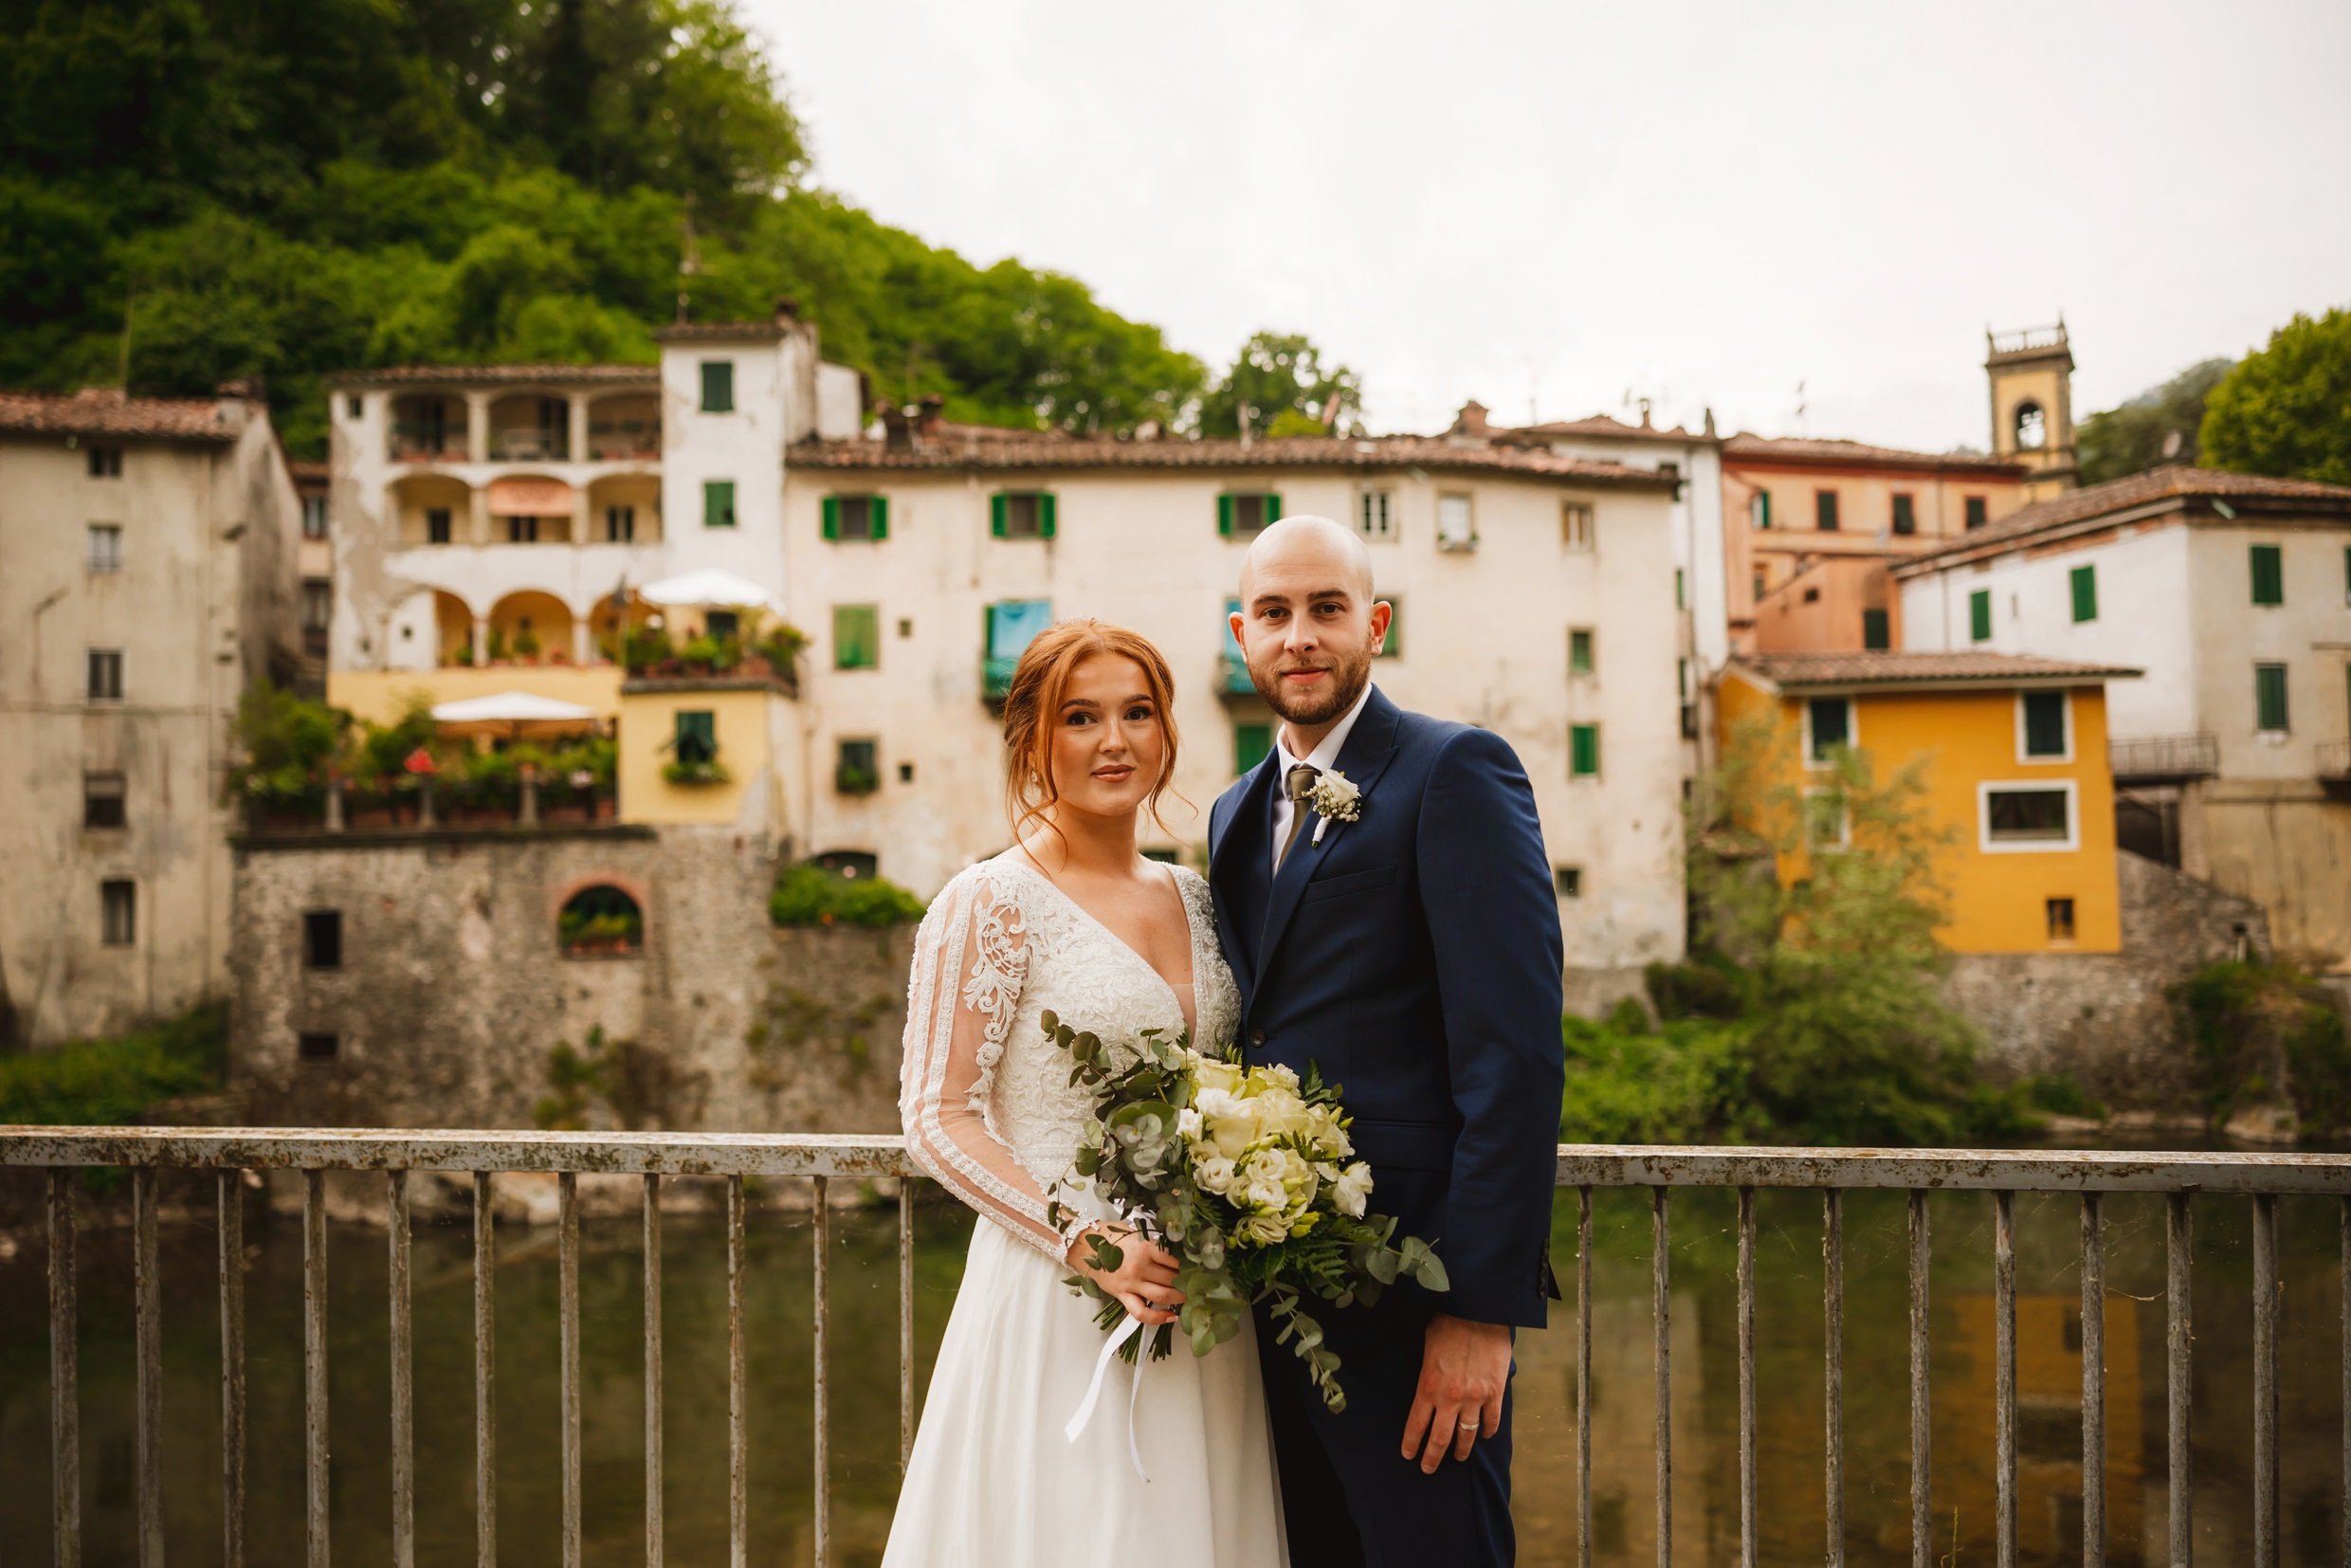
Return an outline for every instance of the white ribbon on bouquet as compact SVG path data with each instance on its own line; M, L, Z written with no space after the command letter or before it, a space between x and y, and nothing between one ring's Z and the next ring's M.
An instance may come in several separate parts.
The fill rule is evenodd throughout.
M1128 1340L1134 1339L1145 1326L1140 1319L1129 1316L1106 1340L1097 1361L1088 1389L1081 1405L1065 1427L1066 1439L1074 1444L1085 1430L1094 1414L1109 1365ZM1147 1484L1151 1480L1141 1461L1136 1429L1137 1410L1147 1351L1139 1346L1130 1397L1127 1424L1127 1434L1131 1462L1138 1476Z

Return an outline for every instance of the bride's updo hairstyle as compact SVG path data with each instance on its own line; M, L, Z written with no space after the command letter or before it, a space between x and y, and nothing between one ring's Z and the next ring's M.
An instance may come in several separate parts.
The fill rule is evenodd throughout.
M1142 670L1163 738L1162 769L1145 802L1154 821L1166 828L1158 813L1158 802L1175 775L1178 738L1173 712L1173 678L1167 662L1154 644L1137 632L1089 618L1060 622L1035 636L1018 660L1006 696L1003 715L1007 767L1007 811L1016 841L1060 798L1051 769L1053 725L1076 668L1088 658L1104 653L1132 659Z

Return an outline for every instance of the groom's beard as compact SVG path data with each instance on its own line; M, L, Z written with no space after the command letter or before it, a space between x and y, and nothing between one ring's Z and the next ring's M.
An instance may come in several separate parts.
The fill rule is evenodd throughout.
M1252 683L1267 705L1285 721L1306 728L1330 722L1349 711L1368 684L1374 652L1368 647L1347 663L1278 665L1263 672L1251 666ZM1283 686L1281 679L1285 669L1328 668L1335 679L1319 691L1300 694Z

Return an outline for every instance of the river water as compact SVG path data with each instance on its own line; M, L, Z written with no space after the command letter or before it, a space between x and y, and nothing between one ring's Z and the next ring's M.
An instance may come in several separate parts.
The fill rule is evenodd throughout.
M1735 1563L1738 1541L1736 1236L1733 1194L1698 1191L1673 1197L1670 1298L1675 1561ZM1810 1193L1759 1194L1757 1350L1761 1561L1820 1562L1824 1491L1820 1198ZM1902 1194L1855 1193L1846 1198L1846 1511L1850 1562L1908 1561L1906 1230ZM2023 1194L2016 1198L2020 1562L2079 1561L2080 1336L2076 1200ZM1992 1202L1986 1194L1933 1197L1933 1501L1937 1562L1990 1563L1995 1512ZM1593 1310L1594 1562L1655 1561L1649 1207L1645 1192L1596 1194ZM837 1216L831 1256L834 1561L854 1566L878 1559L897 1484L895 1209L888 1206ZM2108 1562L2161 1564L2166 1507L2163 1206L2160 1196L2115 1195L2105 1201ZM811 1267L807 1215L755 1212L747 1247L752 1560L810 1561ZM2284 1197L2277 1204L2284 1289L2281 1417L2285 1561L2334 1561L2342 1536L2341 1272L2334 1200ZM665 1224L666 1541L673 1564L724 1561L727 1484L723 1232L715 1218L672 1213ZM2250 1202L2207 1196L2196 1203L2194 1415L2199 1562L2250 1561L2251 1441ZM643 1561L642 1268L631 1219L586 1223L581 1269L586 1559L601 1566ZM552 1230L502 1229L498 1287L500 1557L513 1568L558 1563L557 1276ZM418 1560L473 1561L470 1237L464 1218L420 1226L413 1249ZM390 1562L386 1251L381 1231L340 1225L330 1238L332 1531L338 1564ZM302 1560L303 1478L300 1226L248 1220L249 1561L266 1566ZM194 1223L165 1232L166 1530L174 1565L219 1561L219 1376L214 1237ZM96 1568L134 1562L130 1240L121 1229L83 1234L81 1304L85 1560ZM0 1561L47 1560L49 1475L45 1255L30 1246L0 1265ZM1574 1302L1521 1340L1515 1504L1523 1563L1576 1560ZM918 1377L925 1377L959 1277L970 1215L943 1205L920 1212L917 1265ZM1554 1253L1572 1294L1576 1224L1572 1192L1559 1203Z

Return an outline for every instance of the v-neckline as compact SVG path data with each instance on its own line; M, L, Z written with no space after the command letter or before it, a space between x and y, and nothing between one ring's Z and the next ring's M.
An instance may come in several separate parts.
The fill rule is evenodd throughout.
M1157 981L1175 1004L1188 1040L1197 1035L1201 961L1199 932L1194 920L1191 901L1186 897L1176 867L1168 867L1169 887L1176 895L1183 916L1192 972L1190 1011L1184 1007L1184 993L1140 952L1031 862L1020 849L1013 849L1008 857L1013 865L1041 883Z

